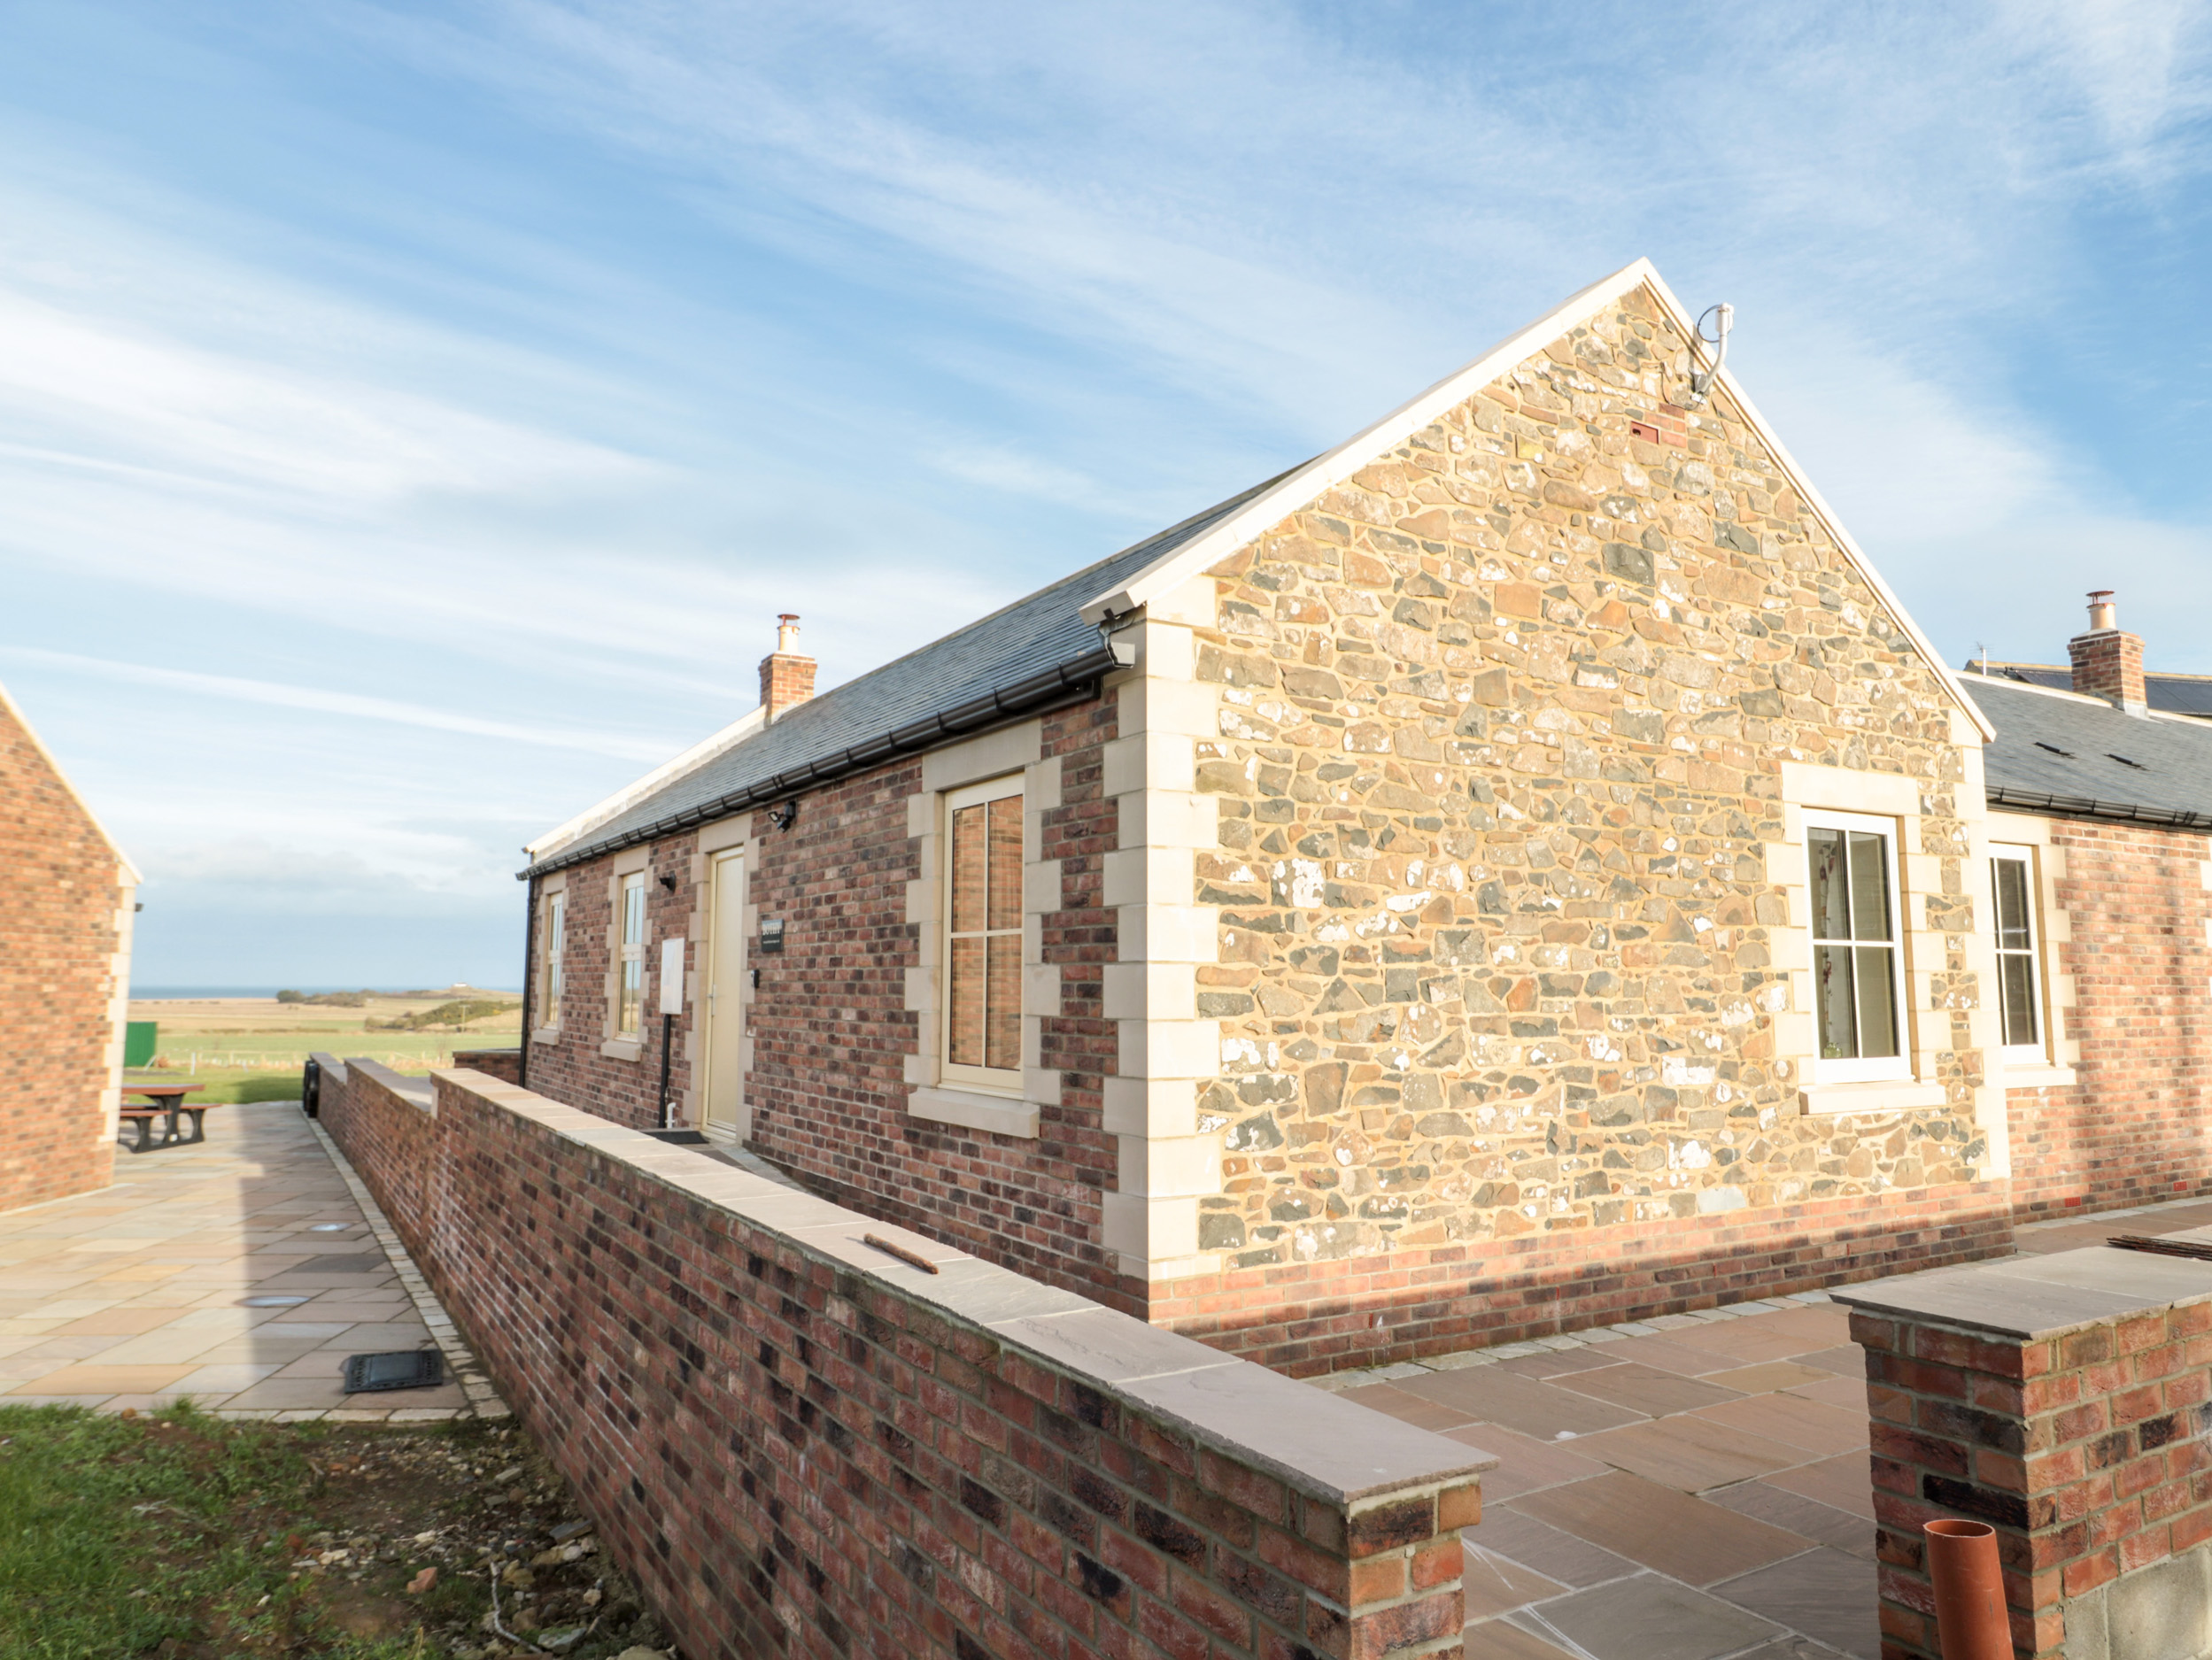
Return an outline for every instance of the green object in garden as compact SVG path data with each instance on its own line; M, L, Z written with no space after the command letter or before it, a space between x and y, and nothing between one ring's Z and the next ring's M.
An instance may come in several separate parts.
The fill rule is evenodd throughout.
M127 1022L123 1062L125 1068L143 1068L151 1062L157 1051L158 1022Z

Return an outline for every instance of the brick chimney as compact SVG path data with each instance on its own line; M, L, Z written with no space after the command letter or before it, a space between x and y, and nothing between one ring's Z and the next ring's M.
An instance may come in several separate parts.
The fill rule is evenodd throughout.
M812 698L817 665L815 660L797 652L799 617L792 614L780 614L777 650L760 662L761 700L770 723L793 706Z
M2146 694L2143 662L2144 643L2140 637L2119 629L2112 591L2093 591L2089 594L2090 629L2068 642L2072 667L2072 689L2077 692L2102 698L2128 713L2141 714L2146 712Z

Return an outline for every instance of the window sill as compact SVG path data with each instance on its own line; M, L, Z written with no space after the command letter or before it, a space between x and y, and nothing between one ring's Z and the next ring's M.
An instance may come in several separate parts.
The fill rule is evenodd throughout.
M1868 1112L1889 1112L1943 1107L1948 1099L1943 1085L1904 1080L1815 1085L1799 1090L1800 1107L1806 1115L1827 1115Z
M1039 1138L1040 1108L1033 1102L969 1091L923 1085L911 1091L907 1109L910 1116L1017 1138L1033 1139Z
M560 1027L556 1025L534 1029L530 1033L530 1040L533 1044L557 1045L561 1039L562 1034Z
M608 1039L601 1044L599 1052L602 1057L637 1062L642 1057L644 1046L640 1039Z
M2072 1066L2054 1065L2046 1061L2031 1062L2007 1062L2003 1064L2001 1075L2003 1086L2007 1090L2074 1086L2077 1081L2075 1069Z

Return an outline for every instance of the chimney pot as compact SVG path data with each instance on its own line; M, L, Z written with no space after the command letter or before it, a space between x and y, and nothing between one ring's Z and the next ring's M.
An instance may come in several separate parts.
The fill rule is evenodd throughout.
M761 701L768 722L772 723L780 714L813 696L816 660L798 652L799 616L795 614L778 614L777 650L760 662Z
M2069 641L2074 691L2104 699L2129 714L2146 714L2146 689L2143 669L2143 639L2118 629L2113 591L2100 590L2089 592L2090 629Z

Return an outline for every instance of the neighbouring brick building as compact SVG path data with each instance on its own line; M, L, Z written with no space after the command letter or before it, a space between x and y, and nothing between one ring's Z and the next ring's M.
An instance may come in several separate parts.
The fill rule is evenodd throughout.
M2008 1092L2014 1203L2023 1219L2077 1208L2108 1209L2212 1191L2212 722L2191 712L2200 680L2143 672L2144 640L2118 628L2110 593L2092 595L2091 629L2070 642L2071 668L1993 664L1965 681L1998 731L1984 754L1999 979L1996 997Z
M112 1175L137 874L75 791L4 688L0 688L0 1211L106 1186Z
M666 1029L672 1116L750 1147L827 1195L1291 1371L1311 1371L1986 1255L2010 1239L2017 1146L2033 1148L2032 1203L2115 1203L2139 1176L2079 1177L2083 1150L2117 1156L2098 1092L2120 1077L2067 1059L2091 991L2070 959L2038 968L2045 1062L2028 1085L1992 988L2021 970L1991 921L1992 843L2033 834L1984 784L1984 749L2024 698L2164 730L2178 722L1950 671L1728 374L1708 371L1682 308L1643 261L1581 294L1342 446L820 697L791 624L762 668L762 708L530 847L529 1087L631 1124L656 1120ZM2151 832L2042 801L2035 819L2077 869L2155 834L2164 904L2203 846L2177 822ZM2173 914L2174 1019L2208 984L2194 911ZM2131 1119L2177 1173L2191 1155L2154 1107ZM2036 856L2034 902L2074 903L2055 856Z

